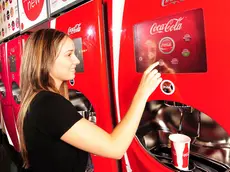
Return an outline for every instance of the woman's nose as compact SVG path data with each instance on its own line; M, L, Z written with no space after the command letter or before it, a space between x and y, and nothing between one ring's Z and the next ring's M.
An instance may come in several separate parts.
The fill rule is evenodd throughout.
M75 54L74 54L72 58L74 63L75 65L76 63L76 65L80 63L80 61Z

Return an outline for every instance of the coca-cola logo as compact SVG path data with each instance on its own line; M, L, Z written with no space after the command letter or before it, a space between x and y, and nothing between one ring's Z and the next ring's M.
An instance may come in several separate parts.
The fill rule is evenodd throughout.
M11 48L11 52L15 53L13 52L15 52L15 48Z
M42 8L44 4L44 0L22 0L23 7L26 15L29 20L33 21L37 19L37 18L40 14L42 10Z
M168 5L171 4L175 4L183 1L185 0L162 0L162 3L161 4L163 7Z
M68 30L68 35L70 35L81 31L81 23L76 24L74 27L69 27Z
M153 24L150 29L150 34L153 35L158 34L156 33L161 33L168 32L177 31L181 30L183 25L182 26L182 21L184 18L185 17L180 17L178 18L174 18L170 20L166 23L162 24L153 23Z
M163 80L165 81L162 81L160 86L161 90L164 94L169 95L173 94L175 90L175 86L172 81L168 80ZM172 150L173 152L173 149Z
M173 58L171 61L171 63L175 65L179 63L179 60L177 58Z
M188 157L189 156L189 152L185 153L183 153L182 157ZM175 150L173 150L172 153L174 156L177 156L177 154Z
M170 37L165 37L161 39L159 43L159 50L164 54L169 54L173 52L175 48L175 44L174 40Z

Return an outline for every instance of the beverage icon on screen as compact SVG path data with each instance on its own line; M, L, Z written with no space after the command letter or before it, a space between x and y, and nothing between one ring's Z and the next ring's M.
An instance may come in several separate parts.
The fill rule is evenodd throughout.
M185 42L188 42L192 40L190 39L192 39L190 34L185 34L183 38Z
M172 38L168 37L165 37L161 39L159 43L159 49L161 53L165 54L169 54L173 52L175 48L175 42Z
M164 94L168 95L172 95L175 91L175 86L172 81L168 80L163 80L160 85L161 90Z
M183 49L182 54L182 56L187 57L190 55L190 51L187 49Z

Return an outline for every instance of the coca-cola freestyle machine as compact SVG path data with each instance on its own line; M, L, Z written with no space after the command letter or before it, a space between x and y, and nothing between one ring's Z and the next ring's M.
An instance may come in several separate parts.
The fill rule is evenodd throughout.
M149 98L147 103L135 137L122 161L124 171L142 172L163 171L178 171L173 165L168 136L172 133L183 133L187 135L191 138L191 151L189 155L189 171L202 172L200 171L222 172L229 171L230 163L230 142L229 135L230 131L228 113L228 109L230 93L224 89L229 81L228 70L230 62L227 50L229 46L229 35L227 18L230 14L229 8L230 2L226 0L222 1L209 2L205 1L173 0L146 0L143 4L136 0L124 0L117 1L107 0L107 6L108 16L111 16L109 22L110 43L113 56L113 73L116 105L117 109L117 117L118 121L122 119L128 109L139 83L144 70L151 64L156 61L160 61L160 65L156 68L162 73L163 80L160 85Z
M2 99L5 94L5 87L3 81L4 76L2 75L4 75L3 66L2 67L3 63L2 65L3 61L2 63L3 60L2 59L5 55L4 48L3 50L4 43L0 44L0 94L1 92L0 96L0 100L2 100Z
M3 117L6 128L9 141L10 145L11 143L17 151L19 151L19 147L18 136L16 126L16 122L15 118L12 104L11 99L11 93L9 79L9 70L7 66L7 54L6 56L7 50L7 43L2 43L0 46L0 50L2 66L2 69L1 76L2 74L0 91L1 93L1 104Z
M15 119L17 120L20 107L20 100L19 91L20 93L19 84L20 80L19 76L20 74L20 70L21 58L23 49L25 42L28 37L28 35L21 35L11 40L7 43L7 65L9 73L9 79L11 95L11 101L14 111Z
M51 27L66 33L73 39L76 48L75 53L80 62L76 69L75 79L69 81L69 96L72 103L81 115L93 122L107 132L111 132L113 128L112 112L110 94L109 81L107 69L107 64L105 48L104 27L102 17L102 2L97 0L93 1L90 1L74 9L51 21ZM117 172L118 168L116 160L101 157L96 155L91 155L95 171L96 172Z

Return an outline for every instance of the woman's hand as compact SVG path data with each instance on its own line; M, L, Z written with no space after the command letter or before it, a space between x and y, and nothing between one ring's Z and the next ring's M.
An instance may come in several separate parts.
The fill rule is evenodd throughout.
M159 65L159 62L155 62L147 68L144 72L138 88L137 92L139 96L145 96L146 100L148 98L161 82L162 80L161 75L156 68L155 70L154 68Z

